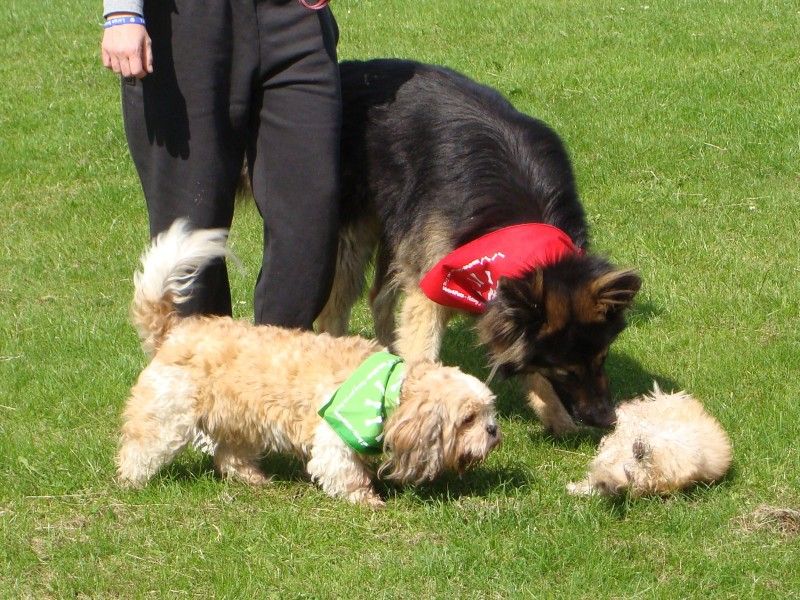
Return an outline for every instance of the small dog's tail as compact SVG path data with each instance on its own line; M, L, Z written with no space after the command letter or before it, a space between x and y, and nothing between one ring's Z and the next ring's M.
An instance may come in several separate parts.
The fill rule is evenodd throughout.
M141 257L142 269L134 274L134 293L131 309L131 319L139 334L144 351L150 356L154 355L166 335L180 318L175 306L189 300L190 288L201 269L214 259L230 256L226 244L228 229L209 229L191 230L186 219L177 219L168 230L158 235L150 247Z

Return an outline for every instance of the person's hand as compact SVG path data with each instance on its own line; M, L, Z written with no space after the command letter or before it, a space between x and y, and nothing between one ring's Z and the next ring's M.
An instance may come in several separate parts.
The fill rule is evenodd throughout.
M101 48L103 66L124 77L135 77L140 79L153 72L153 62L151 44L151 40L144 26L137 24L126 24L110 27L104 30Z

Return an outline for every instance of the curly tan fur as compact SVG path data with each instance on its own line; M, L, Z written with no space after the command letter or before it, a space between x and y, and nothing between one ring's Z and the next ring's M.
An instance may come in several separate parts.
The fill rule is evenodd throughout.
M130 311L132 321L139 334L143 348L148 356L152 357L158 349L163 339L180 318L175 306L188 300L188 289L201 268L211 260L228 256L226 245L228 230L221 229L190 230L187 219L178 219L173 223L168 234L158 236L148 250L141 256L142 270L134 273L134 295Z
M697 483L712 483L723 477L730 467L732 456L732 448L729 438L721 426L703 407L701 403L685 392L666 394L656 386L649 395L624 403L617 408L617 428L601 440L597 456L590 465L588 475L583 481L567 485L569 492L575 494L598 494L611 495L627 491L632 496L669 494L686 488Z
M264 452L291 453L307 461L308 474L330 495L373 506L383 504L371 485L371 461L352 451L317 414L318 407L336 390L366 357L382 348L374 342L358 337L335 337L269 326L257 326L225 317L172 317L151 362L142 372L125 407L117 467L120 483L140 487L190 442L199 429L216 443L215 467L219 474L256 484L268 482L257 461ZM494 413L494 397L485 385L456 369L426 362L409 366L401 391L400 405L385 423L386 452L380 472L397 481L414 483L431 479L446 469L458 469L485 458L500 438ZM153 244L181 248L171 237L194 235L175 227ZM158 307L158 303L135 303L133 308L146 320L149 306ZM162 260L182 265L180 249L170 257L162 254ZM168 275L174 271L160 263L161 272ZM146 254L144 277L149 273Z

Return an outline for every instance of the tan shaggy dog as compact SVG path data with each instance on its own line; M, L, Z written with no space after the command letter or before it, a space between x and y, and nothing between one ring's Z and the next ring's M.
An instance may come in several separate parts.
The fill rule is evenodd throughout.
M617 409L617 424L615 430L601 440L597 456L591 462L587 476L583 481L569 484L566 489L573 494L593 494L612 495L627 492L634 497L646 495L664 495L678 491L697 483L711 483L723 477L730 467L732 456L732 448L729 438L719 423L704 408L701 403L686 392L664 393L654 384L654 389L649 395L621 404Z
M372 506L384 504L372 486L371 467L378 466L378 474L395 481L416 483L432 479L446 469L460 471L484 459L500 440L494 409L494 396L483 383L457 369L426 361L409 365L401 388L399 405L384 426L384 455L373 460L354 452L317 413L318 408L368 356L382 349L378 344L359 337L339 338L270 326L256 326L226 317L181 317L174 306L185 300L196 273L210 261L227 255L225 230L189 230L185 222L177 221L168 232L161 234L142 258L143 271L136 274L132 316L146 352L153 358L133 388L124 411L121 441L117 458L118 478L122 485L142 486L192 440L198 431L210 437L216 445L214 461L218 474L256 484L268 482L257 461L264 452L292 453L306 461L307 471L328 495Z

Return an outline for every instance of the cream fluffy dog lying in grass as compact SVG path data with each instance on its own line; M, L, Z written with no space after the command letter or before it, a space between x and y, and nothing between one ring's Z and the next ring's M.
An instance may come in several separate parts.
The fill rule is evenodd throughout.
M494 395L481 381L456 369L429 362L408 365L400 390L399 405L384 421L382 461L357 453L318 415L318 409L367 357L383 349L378 344L359 337L340 338L269 326L257 326L225 317L181 317L174 306L185 299L194 276L209 261L226 255L226 230L191 230L180 220L158 237L142 258L143 271L136 274L132 318L151 361L138 378L124 411L121 441L117 459L119 482L131 486L142 486L192 440L198 430L208 435L216 445L214 461L218 474L258 485L269 481L257 463L264 452L292 453L305 460L308 474L329 495L373 506L384 504L372 487L371 466L379 464L378 474L397 481L417 483L432 479L448 468L459 472L484 459L500 439L494 412Z
M566 486L571 494L594 494L612 495L627 492L632 496L663 495L684 489L696 483L711 483L723 477L730 467L732 456L732 448L729 438L721 426L704 408L700 402L685 392L666 394L654 384L654 390L648 395L622 404L616 409L617 423L615 429L601 440L597 455L590 464L585 480ZM545 379L541 378L535 385L536 393L546 402L548 394L555 393Z

